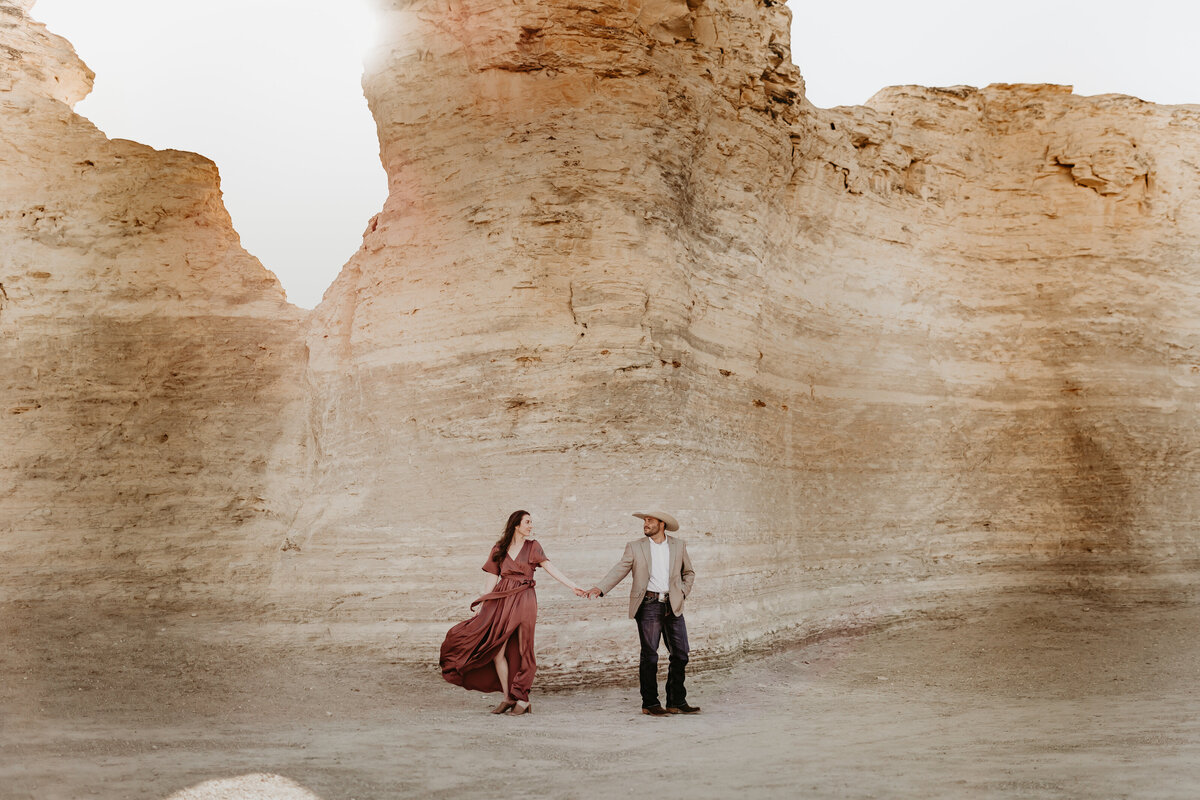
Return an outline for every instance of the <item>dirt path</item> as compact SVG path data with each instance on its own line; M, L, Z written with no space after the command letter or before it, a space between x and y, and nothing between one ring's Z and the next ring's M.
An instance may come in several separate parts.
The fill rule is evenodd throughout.
M800 648L690 680L690 699L705 708L698 717L654 719L640 715L636 685L535 694L535 714L519 719L486 714L495 699L445 685L433 672L416 673L370 660L246 661L235 647L181 673L132 673L84 651L53 676L29 674L41 662L11 646L3 660L0 798L165 798L193 787L190 797L321 798L490 798L501 795L554 798L649 796L657 798L1079 797L1194 798L1200 784L1200 609L1194 606L1102 607L1080 599L1032 598L961 618L937 620ZM204 782L240 778L239 788L222 790Z

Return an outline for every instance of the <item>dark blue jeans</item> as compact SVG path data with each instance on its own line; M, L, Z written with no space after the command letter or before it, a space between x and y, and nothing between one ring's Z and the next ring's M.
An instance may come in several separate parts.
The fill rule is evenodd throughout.
M689 659L689 648L684 617L673 614L669 603L651 601L642 603L635 616L638 627L641 647L639 669L639 677L643 708L659 705L657 681L658 649L660 639L665 641L669 655L669 662L666 687L666 706L677 707L685 703L686 691L684 684L686 665Z

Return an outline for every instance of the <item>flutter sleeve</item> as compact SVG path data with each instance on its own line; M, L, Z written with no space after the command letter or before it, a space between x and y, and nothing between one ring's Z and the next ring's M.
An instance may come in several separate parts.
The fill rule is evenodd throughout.
M500 564L493 559L497 551L497 547L493 547L486 562L482 567L483 571L496 575L500 575Z
M529 556L529 563L535 567L548 559L539 542L532 541Z

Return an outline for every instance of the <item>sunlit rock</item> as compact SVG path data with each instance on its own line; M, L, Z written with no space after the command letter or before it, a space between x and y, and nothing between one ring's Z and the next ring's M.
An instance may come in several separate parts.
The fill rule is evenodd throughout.
M66 42L26 16L24 3L0 2L0 50L6 57L0 88L0 408L7 421L0 432L0 552L8 597L54 600L59 606L133 615L186 602L259 603L254 586L263 584L299 489L296 474L303 442L303 313L288 304L276 278L242 249L221 200L217 168L202 156L109 139L70 109L90 89L92 76Z
M1200 346L1198 278L1200 107L1162 107L1121 96L1079 97L1061 86L888 87L862 107L814 109L789 51L787 7L744 0L417 2L384 6L385 42L363 84L378 125L391 194L355 254L311 316L288 307L274 278L237 246L210 161L106 139L68 108L90 79L71 51L10 3L0 6L3 43L17 54L2 91L0 341L7 409L3 550L14 597L106 597L119 606L218 598L265 631L297 641L372 643L399 658L431 662L445 628L467 613L488 548L510 510L528 508L545 551L571 577L590 586L641 530L630 512L660 506L678 516L699 576L687 607L696 663L713 663L782 638L951 610L1008 591L1111 593L1122 598L1188 598L1197 560ZM584 603L542 578L539 646L547 676L622 670L635 651L621 599Z

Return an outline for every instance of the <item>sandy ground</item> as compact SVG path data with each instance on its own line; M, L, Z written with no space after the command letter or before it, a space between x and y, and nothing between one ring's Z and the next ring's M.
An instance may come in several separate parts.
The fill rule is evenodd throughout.
M972 612L789 649L727 670L692 676L689 699L705 708L701 715L658 719L641 715L634 675L625 686L534 693L534 715L514 718L486 714L497 699L445 685L434 672L381 661L366 653L265 653L248 645L155 647L153 629L124 630L40 612L32 629L26 607L5 609L6 649L0 664L0 798L296 798L328 800L406 797L453 798L531 797L778 798L1002 797L1023 798L1193 798L1200 794L1200 610L1194 605L1115 605L1082 598L1030 597Z

